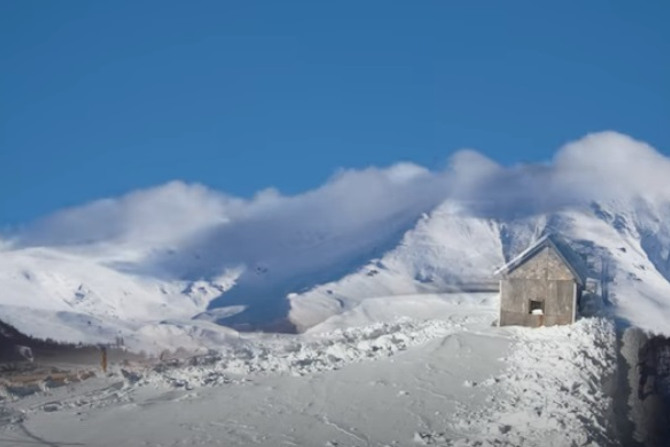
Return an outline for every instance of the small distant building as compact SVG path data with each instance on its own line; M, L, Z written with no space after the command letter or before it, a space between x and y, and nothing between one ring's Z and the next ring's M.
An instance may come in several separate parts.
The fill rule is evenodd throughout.
M496 272L500 279L500 326L515 325L532 327L571 324L576 320L580 296L586 283L586 271L584 260L563 241L555 235L546 235Z

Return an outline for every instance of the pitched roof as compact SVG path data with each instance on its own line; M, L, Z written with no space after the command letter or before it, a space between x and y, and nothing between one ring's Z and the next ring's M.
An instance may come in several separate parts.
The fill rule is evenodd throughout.
M539 239L533 244L495 272L496 276L510 273L547 246L552 247L573 274L576 280L583 286L586 282L586 275L587 269L584 261L581 256L574 251L566 242L559 237L553 234L546 234Z

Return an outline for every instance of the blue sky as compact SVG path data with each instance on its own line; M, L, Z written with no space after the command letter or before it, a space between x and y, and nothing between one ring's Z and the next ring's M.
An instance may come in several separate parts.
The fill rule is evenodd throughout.
M667 1L469 2L374 2L162 2L12 1L1 2L0 7L0 226L16 225L61 208L177 179L198 182L242 197L271 186L291 195L320 185L340 167L357 168L410 160L433 169L443 168L451 152L464 147L474 148L503 164L548 160L560 145L594 131L613 129L645 141L666 154L670 153L670 5Z

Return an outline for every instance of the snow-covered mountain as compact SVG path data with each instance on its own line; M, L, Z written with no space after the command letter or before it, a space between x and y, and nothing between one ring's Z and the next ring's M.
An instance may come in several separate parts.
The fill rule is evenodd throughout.
M607 310L636 326L655 332L670 332L670 234L668 225L670 214L668 206L657 208L646 202L638 201L627 206L615 203L601 204L593 202L589 207L570 208L554 213L534 215L508 220L476 217L448 202L440 206L429 215L424 215L413 229L407 232L398 247L341 280L319 286L305 293L291 296L292 314L297 324L311 325L327 316L359 305L365 298L377 296L447 292L457 290L485 290L493 277L492 272L545 233L557 233L565 237L588 261L589 275L603 291Z
M591 277L600 283L608 312L630 324L655 332L670 332L670 160L645 144L612 132L591 135L563 147L549 164L502 167L470 150L456 154L445 171L434 173L407 163L387 168L340 172L320 189L288 198L270 189L249 200L235 199L197 185L174 183L60 212L5 236L0 248L0 320L36 337L75 342L110 342L121 335L130 347L149 349L188 344L204 333L224 335L232 331L222 328L317 331L345 324L373 322L384 313L431 313L421 305L421 294L492 289L494 270L546 232L558 232L587 259ZM413 304L388 308L373 304L376 297L414 295ZM478 307L478 296L459 294L462 306Z

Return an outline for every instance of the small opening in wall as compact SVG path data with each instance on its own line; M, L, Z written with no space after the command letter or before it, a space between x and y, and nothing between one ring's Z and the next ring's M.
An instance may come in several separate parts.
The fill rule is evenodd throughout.
M543 301L535 300L530 300L529 305L529 313L533 315L543 315L544 313L544 303Z

